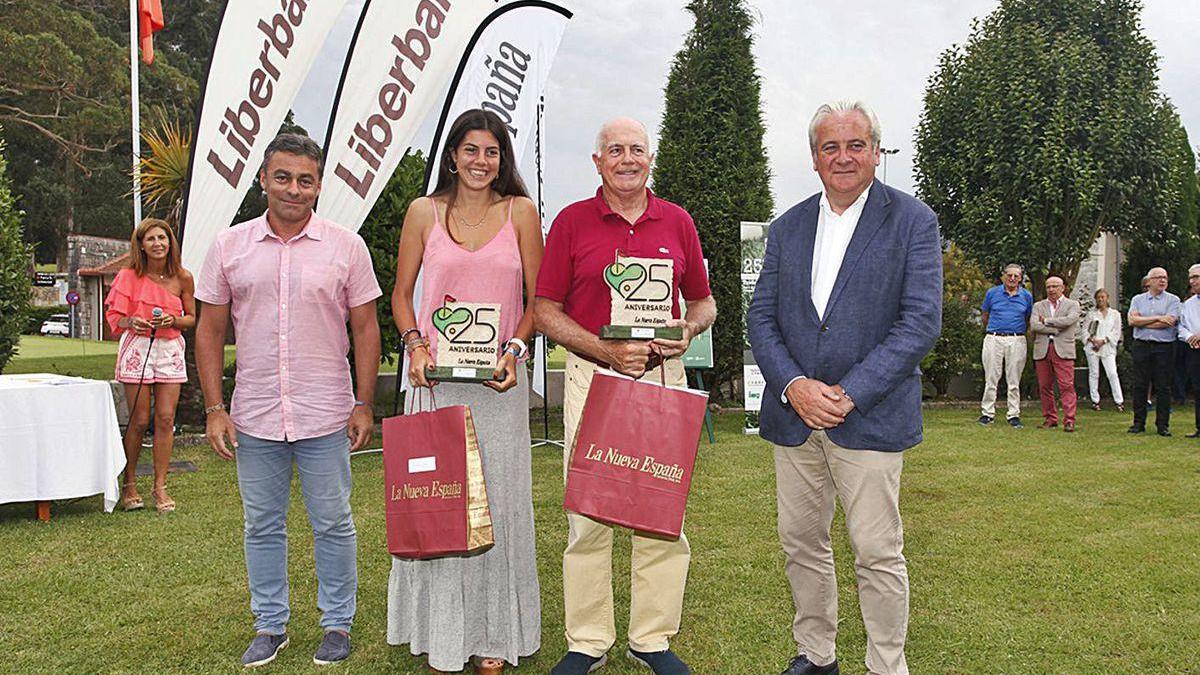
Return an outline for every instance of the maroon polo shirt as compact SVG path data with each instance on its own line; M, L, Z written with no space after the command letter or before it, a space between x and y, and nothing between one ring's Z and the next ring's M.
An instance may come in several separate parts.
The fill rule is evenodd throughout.
M691 216L677 204L658 198L647 188L648 203L645 213L632 225L609 207L603 198L601 187L594 197L567 206L556 218L549 233L536 287L536 296L562 303L566 314L593 334L599 334L601 327L610 323L611 295L603 276L603 268L615 262L616 250L629 257L672 258L675 290L672 317L680 318L679 295L688 301L700 300L711 294L699 239Z

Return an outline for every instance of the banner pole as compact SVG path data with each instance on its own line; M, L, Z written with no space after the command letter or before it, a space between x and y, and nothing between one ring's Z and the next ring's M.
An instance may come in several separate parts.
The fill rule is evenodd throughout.
M134 227L142 220L142 207L140 185L140 105L138 51L139 34L138 13L138 0L129 0L130 60L131 110L132 172L133 188L132 192Z
M536 338L535 343L541 340L542 366L541 371L543 404L542 406L543 436L533 440L532 447L538 447L544 445L555 445L559 447L564 447L564 442L551 439L549 433L549 422L548 405L549 399L548 376L548 350L546 346L546 339L543 335ZM539 100L535 120L535 154L537 205L540 222L544 222L542 147L543 142L542 127L542 121L544 110L544 96L539 96ZM533 357L537 358L537 348Z

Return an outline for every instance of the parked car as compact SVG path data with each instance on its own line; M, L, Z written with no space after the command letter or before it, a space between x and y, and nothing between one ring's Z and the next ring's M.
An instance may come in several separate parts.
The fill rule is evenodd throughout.
M70 336L70 317L66 314L53 314L41 324L40 331L40 335L58 335L66 337Z

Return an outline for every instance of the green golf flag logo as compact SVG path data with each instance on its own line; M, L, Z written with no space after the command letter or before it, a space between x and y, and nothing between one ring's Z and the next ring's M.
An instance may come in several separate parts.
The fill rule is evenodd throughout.
M635 263L627 265L617 261L605 268L604 275L605 280L610 286L615 291L622 297L628 299L640 286L639 282L647 275L645 269L642 265Z
M472 320L472 312L465 307L451 308L447 306L457 300L451 296L445 295L442 306L435 310L432 315L432 322L437 331L448 338L452 338L460 332L464 324L469 324Z

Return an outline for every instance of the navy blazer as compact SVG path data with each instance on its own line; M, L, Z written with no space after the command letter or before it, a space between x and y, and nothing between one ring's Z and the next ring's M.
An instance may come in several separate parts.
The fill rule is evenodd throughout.
M942 253L936 215L923 202L875 180L837 275L822 321L811 299L811 271L819 209L820 193L791 208L770 225L762 269L746 319L750 343L766 383L760 414L760 436L779 445L802 445L812 431L779 395L790 381L799 376L814 378L831 385L840 383L856 405L843 424L826 432L833 442L844 448L902 452L922 440L920 360L931 350L941 330L942 290Z

